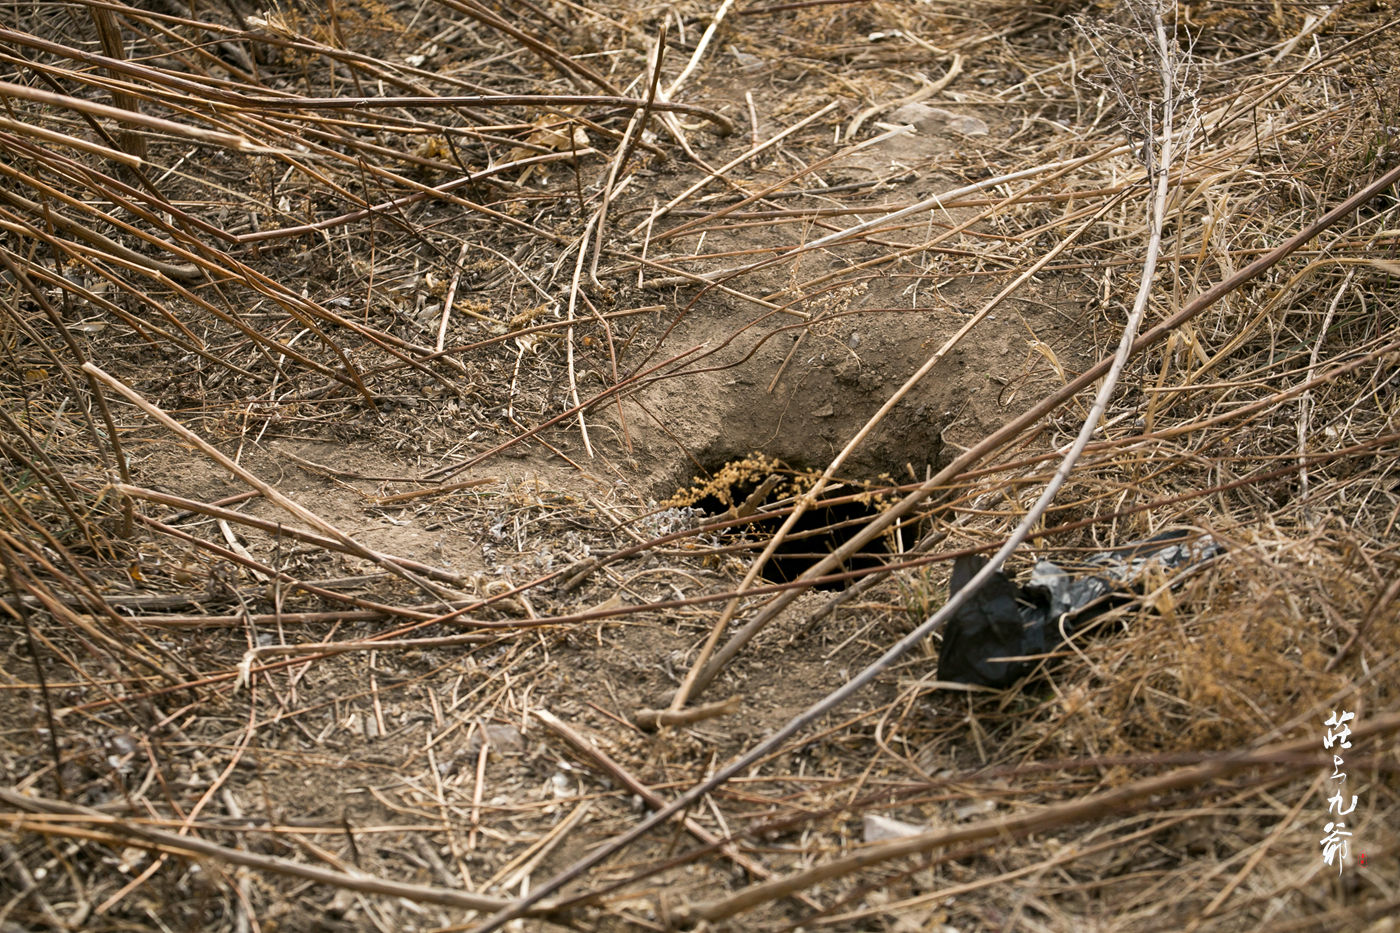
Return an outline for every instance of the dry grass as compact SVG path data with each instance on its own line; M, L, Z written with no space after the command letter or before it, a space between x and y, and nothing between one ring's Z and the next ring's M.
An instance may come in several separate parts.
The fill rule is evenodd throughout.
M1400 268L1394 186L1331 218L1328 212L1400 165L1400 23L1387 5L1184 4L1165 10L1192 70L1163 243L1137 348L1090 444L1009 569L1074 557L1182 525L1214 536L1225 554L1185 580L1159 579L1013 691L956 690L934 680L936 639L909 652L831 714L764 752L763 740L831 694L941 607L951 558L1000 547L1051 478L1123 330L1150 233L1143 129L1163 113L1133 27L1113 5L851 2L648 6L453 0L408 7L358 0L255 12L239 5L5 3L0 49L0 557L6 582L0 608L0 929L479 929L528 907L527 928L1110 930L1386 929L1396 911L1400 625ZM935 311L954 323L909 352L945 381L962 355L1001 381L950 401L939 462L842 465L859 484L817 493L884 507L867 532L898 543L897 566L838 592L761 581L754 559L807 498L721 519L654 505L719 449L682 401L776 352L758 383L726 382L738 408L762 410L824 350L859 359L857 339ZM1319 857L1333 770L1322 721L1337 708L1357 713L1346 766L1354 856L1340 872ZM897 105L923 102L987 121L995 131L919 154L887 120ZM755 748L763 758L598 866L584 859ZM841 447L876 408L836 397ZM866 845L862 820L901 819L910 835ZM1286 256L1277 247L1326 216L1332 221ZM677 447L668 469L648 442Z

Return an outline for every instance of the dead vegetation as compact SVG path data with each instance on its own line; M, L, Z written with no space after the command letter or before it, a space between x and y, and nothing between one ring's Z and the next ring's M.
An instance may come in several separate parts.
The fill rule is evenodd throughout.
M1400 177L1400 65L1392 5L947 3L841 0L658 5L479 0L149 4L5 2L0 35L0 553L5 581L0 608L0 929L526 929L1387 930L1397 912L1400 360L1396 177ZM1043 556L1064 564L1173 526L1209 535L1225 552L1187 575L1155 577L1011 691L939 683L934 671L953 558L1006 550L1013 574ZM1345 761L1351 851L1342 869L1321 859L1335 767L1322 722L1341 709L1356 713ZM796 579L769 566L786 539L819 560ZM670 497L693 480L721 505L709 515Z

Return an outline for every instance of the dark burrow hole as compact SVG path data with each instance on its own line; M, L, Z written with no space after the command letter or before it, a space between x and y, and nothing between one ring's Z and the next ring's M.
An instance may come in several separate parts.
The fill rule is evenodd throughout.
M797 495L811 488L818 474L793 468L773 458L757 454L718 466L708 480L697 478L694 485L670 500L673 505L690 506L720 521L748 515L752 522L734 525L725 536L750 535L756 542L747 556L751 561L784 522ZM791 582L859 532L889 502L889 494L881 495L873 484L843 482L829 485L820 495L818 506L805 511L763 570L763 577L771 582ZM824 575L869 570L881 565L892 551L888 532L876 538L840 566L827 571ZM850 585L858 576L816 585L818 589L838 590Z

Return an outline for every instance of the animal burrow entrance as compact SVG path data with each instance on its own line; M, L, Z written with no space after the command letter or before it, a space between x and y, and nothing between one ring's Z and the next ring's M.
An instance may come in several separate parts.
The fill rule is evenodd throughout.
M812 488L818 473L795 468L778 459L755 452L743 458L722 463L712 470L708 479L697 478L692 486L677 493L668 504L691 507L717 520L749 518L751 522L733 525L723 536L736 539L746 534L753 542L750 557L756 556L785 520L798 496ZM887 478L884 484L845 481L830 485L820 494L817 505L805 511L763 570L764 579L774 582L790 582L856 535L891 499ZM892 551L892 531L874 538L843 564L823 575L864 571L880 566ZM843 589L859 577L851 577L815 585L821 589Z

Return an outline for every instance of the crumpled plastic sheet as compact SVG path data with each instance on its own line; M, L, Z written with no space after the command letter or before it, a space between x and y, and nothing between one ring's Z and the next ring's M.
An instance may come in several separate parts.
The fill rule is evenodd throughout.
M997 571L951 618L944 629L938 668L938 680L1002 688L1010 686L1040 665L1042 656L1055 651L1086 622L1115 605L1120 605L1138 595L1137 583L1149 568L1179 573L1175 586L1191 571L1223 552L1223 547L1211 537L1184 530L1170 530L1147 539L1093 555L1081 563L1073 574L1048 560L1038 560L1024 586ZM986 563L985 557L969 556L956 558L950 583L950 596L960 590Z

